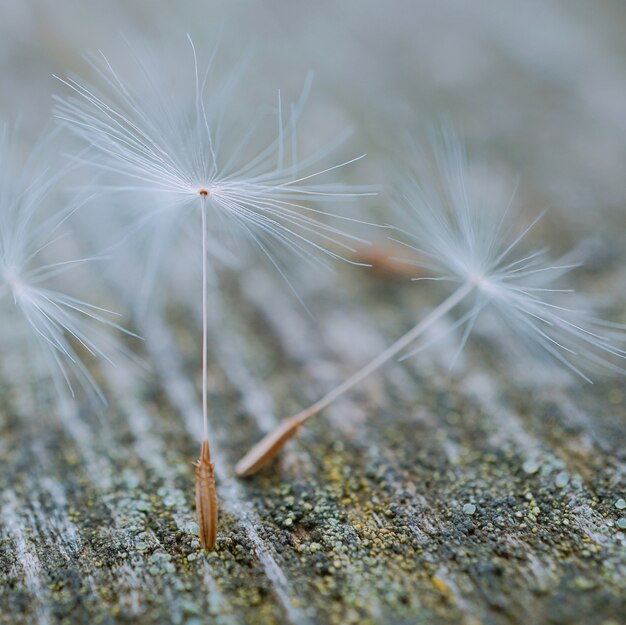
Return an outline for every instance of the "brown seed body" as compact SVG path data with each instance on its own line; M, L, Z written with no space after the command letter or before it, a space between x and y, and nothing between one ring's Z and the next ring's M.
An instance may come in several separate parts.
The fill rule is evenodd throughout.
M414 255L410 255L404 247L386 243L370 246L362 246L352 254L351 259L356 262L371 265L371 270L377 277L385 279L392 278L400 280L407 278L417 278L425 276L426 273L420 263L420 258Z
M208 440L205 439L202 444L200 456L195 466L196 484L196 511L202 547L206 550L213 550L216 544L218 521L218 507L217 494L214 475L214 466L211 460Z
M236 474L242 477L252 475L268 463L281 451L284 446L292 437L296 435L304 420L302 417L292 417L287 419L275 430L267 435L248 452L237 464L235 468Z

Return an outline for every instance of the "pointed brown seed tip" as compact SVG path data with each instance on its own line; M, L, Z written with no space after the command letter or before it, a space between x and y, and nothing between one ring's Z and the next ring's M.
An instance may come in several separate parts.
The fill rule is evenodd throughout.
M196 477L196 513L202 547L206 550L213 550L216 544L218 521L218 507L217 494L214 476L214 468L211 462L210 451L208 440L202 441L201 453L196 465L195 473Z
M262 439L255 445L250 450L237 464L235 468L236 474L241 477L249 476L255 473L275 458L289 440L296 435L302 423L301 419L293 417L287 419L277 428Z
M198 194L204 197L206 197L209 195L209 191L207 189L201 188L200 190L199 188Z

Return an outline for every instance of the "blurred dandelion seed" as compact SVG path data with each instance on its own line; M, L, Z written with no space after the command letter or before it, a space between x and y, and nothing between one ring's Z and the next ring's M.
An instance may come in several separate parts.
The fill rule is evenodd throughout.
M26 160L18 158L16 132L5 125L0 129L0 315L5 319L1 326L11 334L2 338L32 339L43 355L56 390L62 395L67 388L74 397L74 382L104 403L104 395L76 349L83 349L92 356L111 362L109 352L114 349L112 341L99 325L117 329L128 334L132 334L106 317L115 313L71 296L53 287L55 279L81 264L96 260L95 258L81 258L48 263L43 257L62 238L61 229L72 215L84 205L88 198L79 198L48 216L42 216L46 204L51 202L52 191L57 183L68 171L64 170L54 175L36 166L42 152L47 149L50 138L42 139ZM28 332L23 336L7 318L17 311ZM26 352L31 358L32 352L27 348ZM16 349L10 351L18 358Z
M237 464L236 471L241 476L251 475L273 459L304 423L419 338L443 316L465 304L468 310L460 315L443 336L453 331L462 330L461 339L453 361L459 356L483 311L492 310L504 324L509 338L518 337L586 381L591 382L587 372L593 369L625 373L615 362L626 357L626 351L616 345L626 343L626 327L601 320L586 312L589 302L581 309L563 305L556 300L556 295L574 295L571 289L554 288L553 283L579 264L566 257L554 262L543 249L515 255L521 242L540 219L541 215L520 231L512 231L512 198L497 215L487 210L472 197L466 181L466 156L463 148L451 134L444 133L435 143L435 169L426 180L412 178L405 182L399 207L407 218L408 230L397 230L402 239L392 239L420 255L422 268L434 275L430 278L414 278L455 283L458 288L417 324L373 360L311 406L285 421L250 450ZM430 341L417 347L402 358L416 354L434 342Z
M224 105L220 87L212 90L210 99L206 95L211 60L205 73L200 75L195 47L188 36L193 58L194 98L157 83L162 72L151 73L142 59L137 62L138 71L131 81L123 81L103 54L91 64L104 87L104 92L75 78L60 79L74 94L66 99L60 99L56 115L93 149L87 159L108 174L126 178L128 184L110 184L111 190L156 192L175 208L199 201L202 233L202 409L203 431L202 453L197 466L197 513L202 546L211 550L216 543L217 501L212 505L215 489L212 465L210 461L207 395L207 342L208 286L207 282L209 233L207 206L211 205L211 229L223 226L230 232L236 229L255 244L287 281L284 264L276 256L280 249L307 262L320 263L324 258L351 261L355 243L365 243L361 239L321 220L327 217L351 222L358 221L311 206L373 194L344 185L324 184L318 181L324 176L358 161L362 156L321 169L315 167L331 151L327 149L301 161L296 156L295 128L310 86L308 79L299 102L292 108L290 123L285 131L280 93L278 100L278 136L256 151L251 145L252 133L249 129L228 145L221 121ZM289 152L292 162L287 164Z

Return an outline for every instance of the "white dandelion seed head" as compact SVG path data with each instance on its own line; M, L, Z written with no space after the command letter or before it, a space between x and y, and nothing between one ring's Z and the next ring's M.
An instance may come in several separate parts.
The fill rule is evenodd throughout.
M335 145L304 158L298 154L297 126L310 85L308 80L298 101L290 106L283 102L279 91L274 116L243 115L241 98L237 97L242 71L237 67L222 81L214 79L214 55L203 70L192 42L189 38L187 84L181 77L186 72L177 65L178 76L169 76L167 71L153 71L149 62L131 52L123 76L102 54L92 60L96 86L74 77L61 81L72 91L67 97L58 99L57 117L91 148L84 158L109 176L105 184L109 190L157 193L166 207L157 210L166 211L186 205L201 206L204 202L209 212L211 234L219 241L243 239L253 242L282 274L294 255L308 262L347 258L363 240L326 221L336 219L357 221L325 211L325 205L372 193L366 190L325 181L335 172L363 157L324 167L320 165ZM170 217L188 219L188 213L176 209ZM268 123L272 128L272 139L266 139ZM228 122L236 109L236 123Z
M83 351L108 361L111 342L102 326L106 325L122 329L106 317L112 312L69 295L59 288L59 279L71 269L92 259L47 259L63 237L62 229L72 214L82 206L86 198L78 198L58 210L45 211L59 201L52 190L66 171L53 176L40 166L51 136L42 140L26 159L18 155L16 133L3 126L0 131L0 340L3 344L3 366L12 367L17 361L26 360L25 370L35 369L42 355L57 390L63 394L67 388L74 395L73 384L77 382L92 396L104 401L104 396L78 353Z
M468 177L468 165L464 148L453 134L444 132L433 142L434 166L426 176L413 176L403 185L398 204L406 225L401 231L401 242L417 252L422 260L418 264L432 276L427 279L464 285L468 293L466 300L468 310L451 326L452 331L464 328L457 356L485 310L494 313L507 329L506 337L521 339L521 344L556 361L589 382L588 373L600 371L624 372L626 330L624 326L603 321L592 313L594 299L576 293L559 282L563 276L579 265L572 253L554 261L546 249L523 250L524 240L542 215L521 228L513 207L513 195L501 198L498 207L486 205L475 191ZM511 352L514 344L509 341L507 346Z

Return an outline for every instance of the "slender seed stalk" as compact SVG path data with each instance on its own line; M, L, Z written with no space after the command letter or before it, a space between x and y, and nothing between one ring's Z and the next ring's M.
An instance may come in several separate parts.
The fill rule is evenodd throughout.
M235 469L238 476L252 475L275 458L287 442L296 435L302 425L309 419L331 404L334 400L348 391L414 341L434 323L450 311L469 295L475 287L474 282L466 282L411 329L370 362L305 410L287 419L255 445L249 451L237 464Z
M207 242L206 195L203 195L201 190L201 207L202 229L202 407L204 440L208 440L207 372L208 331L207 324L208 313L207 272Z
M208 314L207 263L207 236L206 199L209 193L202 189L199 193L201 197L202 237L202 397L203 439L200 456L195 466L196 484L196 513L202 547L206 550L213 550L216 542L218 522L218 507L217 494L214 476L214 466L211 460L208 436L207 366L208 338L207 320Z

